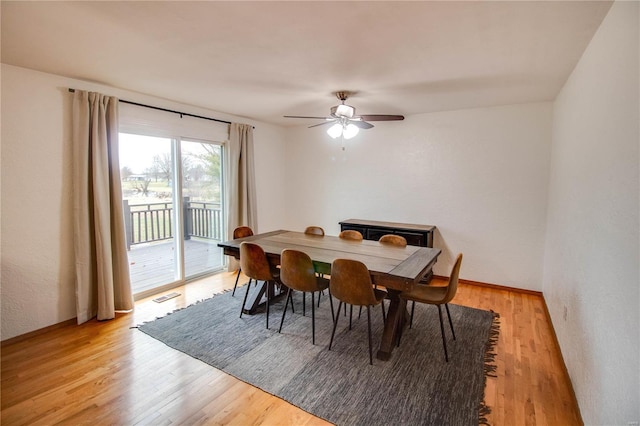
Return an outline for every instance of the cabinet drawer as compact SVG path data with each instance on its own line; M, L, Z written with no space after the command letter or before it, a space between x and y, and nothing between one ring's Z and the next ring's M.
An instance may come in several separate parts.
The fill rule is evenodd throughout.
M394 233L403 237L407 240L407 245L422 246L427 246L427 241L425 241L424 234L414 233L406 231L396 231Z
M384 235L389 234L393 234L393 231L389 229L372 228L368 228L370 229L367 229L366 238L368 240L372 240L377 241Z

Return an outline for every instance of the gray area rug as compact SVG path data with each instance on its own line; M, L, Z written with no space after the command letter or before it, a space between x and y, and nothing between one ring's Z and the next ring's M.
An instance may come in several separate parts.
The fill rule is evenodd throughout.
M487 407L483 403L485 377L495 371L493 350L499 329L497 313L453 305L449 305L457 339L453 341L447 324L449 363L445 362L436 307L416 304L413 328L405 330L400 347L395 349L389 362L375 359L383 328L382 313L379 307L371 310L374 354L374 366L369 365L368 353L366 309L359 320L356 308L353 315L353 328L349 330L349 317L341 313L332 350L328 350L332 324L328 296L323 296L316 314L316 345L311 344L311 322L310 299L307 295L306 316L302 317L302 296L299 292L294 295L295 315L288 309L281 335L277 332L285 298L271 306L269 330L265 328L265 313L238 316L245 290L244 286L233 298L229 291L140 326L140 330L174 348L283 399L304 410L338 425L475 425L486 422Z

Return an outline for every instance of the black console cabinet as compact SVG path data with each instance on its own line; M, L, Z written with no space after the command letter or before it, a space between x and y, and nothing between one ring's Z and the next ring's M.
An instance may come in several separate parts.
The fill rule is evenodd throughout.
M404 237L409 245L428 247L433 247L433 236L436 226L376 221L356 219L350 219L338 223L341 225L341 231L346 230L354 230L358 231L363 235L364 239L377 241L380 237L386 234L396 234Z

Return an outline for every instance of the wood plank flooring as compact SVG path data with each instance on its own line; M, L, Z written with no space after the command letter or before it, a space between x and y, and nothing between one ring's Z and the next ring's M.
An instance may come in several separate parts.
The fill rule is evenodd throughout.
M235 274L223 273L174 289L182 295L158 305L149 298L137 302L135 313L118 315L115 320L103 322L92 321L81 326L69 324L3 342L1 350L1 421L2 425L61 424L87 424L158 425L181 424L296 425L329 424L285 402L167 346L131 327L233 287ZM487 378L485 398L492 411L487 420L494 425L579 425L581 419L541 297L537 295L462 284L453 303L495 311L500 314L500 334L497 346L497 378Z

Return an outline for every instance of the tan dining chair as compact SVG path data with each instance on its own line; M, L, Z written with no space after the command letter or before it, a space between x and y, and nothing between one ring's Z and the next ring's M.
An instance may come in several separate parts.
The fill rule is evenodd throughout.
M287 296L278 332L281 333L287 310L288 304L290 301L293 310L292 291L300 291L304 294L311 293L312 325L312 344L315 344L315 292L320 292L329 288L329 280L316 275L312 260L306 253L291 249L284 249L281 254L281 259L280 278L282 283L288 287ZM333 321L334 314L333 303L331 293L329 293L332 317Z
M344 259L337 259L332 262L330 285L330 293L340 301L337 311L338 314L343 303L358 306L366 306L367 310L368 330L369 356L371 365L373 364L372 359L371 324L370 307L380 304L387 294L384 290L374 289L371 278L370 273L365 264L356 260ZM339 315L335 314L334 323L329 346L330 351L332 344L337 326ZM384 307L382 307L384 320Z
M457 257L451 271L447 286L436 286L420 284L416 286L411 291L401 292L400 297L412 303L410 322L410 328L412 327L415 305L416 302L428 304L437 305L439 314L441 334L442 338L445 355L445 359L448 363L448 356L444 326L441 305L445 305L446 310L452 334L454 341L456 338L449 310L448 304L454 297L458 288L459 272L463 256L460 252Z
M347 240L358 241L363 241L363 236L359 231L353 230L344 230L339 233L339 238ZM349 329L351 329L353 312L353 306L350 307ZM345 303L344 308L344 312L346 316L346 309L347 307ZM339 308L338 311L339 313Z
M386 234L381 237L378 241L382 244L398 247L407 247L407 242L405 238L399 235L391 234ZM359 308L358 318L360 318L362 311L362 307ZM384 307L384 300L383 302L382 301ZM373 286L376 288L378 286Z
M322 227L316 226L308 226L305 230L305 234L309 235L324 236L325 234L324 230ZM324 291L321 291L318 296L318 300L317 304L319 308L320 305L320 301L321 297L324 293ZM303 294L303 314L304 316L304 311L306 304L305 298ZM319 276L321 277L325 276L321 273L319 273Z
M275 284L280 282L279 271L271 266L263 249L257 244L249 242L242 242L240 245L240 263L243 273L250 278L241 308L240 319L243 313L251 285L251 280L261 281L265 281L266 305L266 328L269 329L269 321L270 299L273 287Z
M253 236L254 234L251 228L247 226L241 226L234 229L233 234L233 239L243 238L246 237ZM238 285L238 281L241 273L241 267L239 267L237 273L237 274L232 294L234 297L236 289Z
M339 233L339 238L348 240L361 241L363 240L363 236L359 231L353 230L344 230Z
M305 229L304 233L308 235L312 235L323 236L325 235L324 229L318 226L310 226Z
M382 244L390 246L399 247L405 247L407 246L407 242L405 238L399 235L391 234L387 234L380 237L379 242Z
M401 247L405 247L407 246L407 242L405 238L399 235L391 234L387 234L380 237L379 241L380 243L395 246Z

